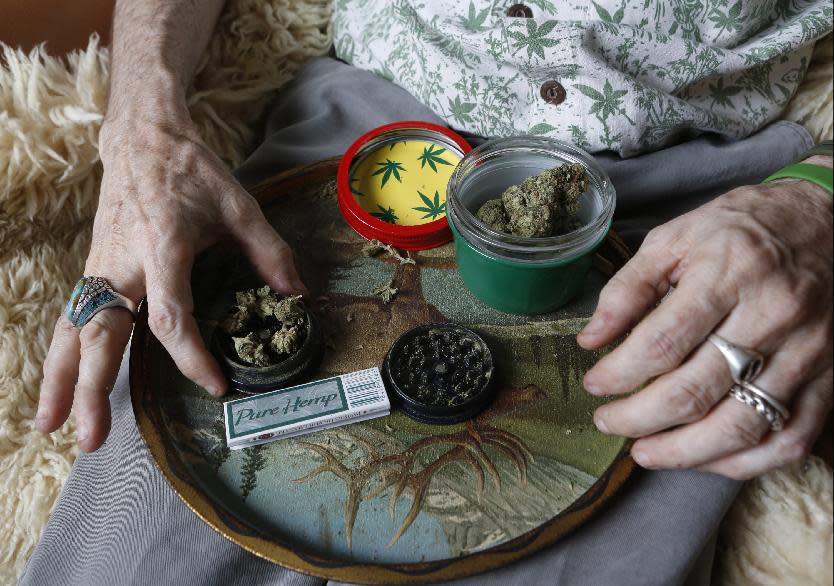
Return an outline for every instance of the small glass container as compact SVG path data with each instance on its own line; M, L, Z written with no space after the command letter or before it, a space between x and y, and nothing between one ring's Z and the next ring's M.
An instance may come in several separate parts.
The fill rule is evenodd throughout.
M572 145L549 138L526 136L490 140L468 153L461 162L450 179L447 196L447 218L454 237L459 272L466 285L477 298L496 309L508 313L534 315L553 311L564 305L579 293L596 251L610 230L616 201L615 191L607 174L591 155ZM588 172L588 188L580 200L579 218L584 226L565 235L536 238L521 237L497 231L480 221L475 214L484 202L500 197L506 189L551 168L570 163L581 163Z

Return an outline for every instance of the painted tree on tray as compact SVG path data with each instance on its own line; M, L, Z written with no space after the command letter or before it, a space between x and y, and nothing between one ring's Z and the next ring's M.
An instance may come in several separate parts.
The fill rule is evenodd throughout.
M207 449L203 449L204 455L214 471L216 473L223 464L229 458L231 451L227 446L225 440L225 425L223 419L216 419L212 426L212 432L216 437L221 438L219 442Z
M257 473L265 467L266 461L262 453L264 446L260 445L244 449L243 464L241 468L241 496L244 501L257 485Z
M392 452L345 430L364 454L357 460L348 459L332 445L311 439L299 440L296 445L317 457L307 472L294 481L304 484L321 475L331 475L346 487L347 495L344 502L345 538L350 546L361 504L378 497L387 497L391 515L395 514L398 502L407 499L411 502L389 544L394 545L410 527L423 509L433 480L448 466L464 469L467 481L473 480L478 493L499 492L504 482L517 487L525 487L533 455L527 439L502 427L503 418L546 403L549 394L539 386L518 381L503 381L491 406L461 428L440 431L427 427L410 438L406 448ZM456 267L453 251L449 248L415 256L416 263L402 263L400 258L385 253L375 256L376 261L387 266L380 274L393 275L389 284L399 292L388 304L368 291L328 293L326 300L332 337L340 341L331 348L326 360L328 372L348 372L356 368L357 352L365 359L368 354L383 353L401 333L417 325L450 321L441 309L428 300L424 286L431 282L425 278L429 271L454 271ZM306 207L294 217L296 207L288 205L282 209L279 231L307 244L302 250L301 264L308 269L307 279L325 288L350 265L367 256L363 251L367 243L350 231L334 233L314 229L319 225L328 225L338 218L336 206ZM569 364L564 373L563 385L573 389L595 357L593 353L582 351L571 336L553 333L533 342L540 332L531 330L524 342L511 342L510 354L515 357L532 352L530 363L535 370L553 362ZM254 488L257 472L263 465L263 458L252 448L243 463L244 497ZM509 475L499 473L499 468L507 464ZM585 416L586 408L571 408Z

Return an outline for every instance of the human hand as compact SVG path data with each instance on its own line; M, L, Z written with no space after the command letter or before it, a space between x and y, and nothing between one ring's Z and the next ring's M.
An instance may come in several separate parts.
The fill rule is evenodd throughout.
M803 181L787 180L733 190L708 204L652 231L637 254L603 289L595 315L577 339L584 348L599 348L632 330L624 342L585 374L585 388L594 395L623 395L646 385L639 392L600 407L594 415L596 426L605 433L636 438L631 455L644 468L696 468L743 480L808 456L832 406L832 197L819 187ZM755 382L794 412L783 431L770 433L767 421L752 408L728 396L733 380L722 354L705 339L713 332L736 344L757 350L766 356L765 368Z
M195 255L225 235L236 241L259 274L276 291L287 293L305 290L295 268L291 250L267 222L254 198L238 184L219 159L202 143L191 123L179 120L151 121L142 118L105 124L99 138L104 169L98 209L94 223L92 245L83 274L107 278L113 288L135 302L147 295L150 327L183 374L215 396L222 396L227 384L215 360L205 348L194 317L190 277ZM67 419L74 401L78 443L83 451L93 451L102 445L110 429L110 407L108 398L132 329L132 315L122 309L107 309L100 312L78 332L63 314L57 321L46 361L36 424L43 433L54 431Z

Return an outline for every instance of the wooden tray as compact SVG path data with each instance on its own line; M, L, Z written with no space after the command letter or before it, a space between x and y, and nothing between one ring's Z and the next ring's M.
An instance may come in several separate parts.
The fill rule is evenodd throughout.
M146 307L140 310L132 340L130 366L131 395L139 429L158 467L187 506L215 530L256 555L301 572L339 581L373 584L437 582L471 575L509 564L556 542L589 519L618 491L634 469L626 440L601 435L592 424L592 410L601 402L583 391L580 378L601 354L579 349L574 337L592 311L601 285L629 256L626 248L613 233L602 247L582 298L557 313L532 319L502 314L482 305L469 294L457 275L452 245L414 255L416 266L402 265L390 258L362 256L363 241L340 219L333 186L338 160L330 160L277 175L252 189L272 222L294 247L307 285L318 294L316 310L328 328L329 347L317 378L381 364L385 351L402 332L419 323L453 321L474 328L488 341L496 357L501 386L496 403L467 425L437 426L418 424L395 412L385 418L235 452L224 447L222 404L184 378L148 329ZM250 273L245 263L219 246L201 257L194 269L195 315L207 340L230 300L230 291ZM385 305L371 290L392 278L400 293Z

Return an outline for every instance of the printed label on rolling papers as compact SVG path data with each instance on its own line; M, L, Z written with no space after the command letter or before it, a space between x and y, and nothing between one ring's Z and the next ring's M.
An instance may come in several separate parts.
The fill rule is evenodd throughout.
M331 378L224 403L227 445L231 448L241 448L299 435L388 414L391 408L378 367Z

